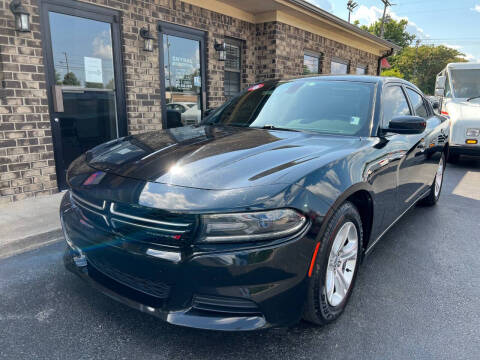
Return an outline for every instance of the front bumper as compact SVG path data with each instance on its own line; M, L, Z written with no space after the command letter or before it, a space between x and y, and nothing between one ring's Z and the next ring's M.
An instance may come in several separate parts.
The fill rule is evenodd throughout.
M308 234L308 228L295 238L266 245L218 250L189 247L174 256L167 249L152 249L145 245L128 241L94 228L84 221L76 209L71 207L66 196L61 207L62 223L69 247L65 253L64 260L66 268L106 295L131 307L158 317L172 324L204 329L230 331L263 329L273 326L285 326L298 322L301 318L308 285L307 271L315 242ZM162 254L158 258L151 255Z
M450 145L449 150L450 154L459 155L480 156L480 144L478 145Z
M227 316L223 317L213 316L206 316L187 309L182 311L170 311L146 305L122 295L92 278L89 274L88 270L88 266L80 267L74 262L74 252L69 248L67 248L64 255L64 263L66 268L73 273L78 276L93 288L113 299L130 307L157 317L171 324L195 328L213 330L236 331L242 330L245 331L266 328L267 324L264 317L259 315L249 316Z

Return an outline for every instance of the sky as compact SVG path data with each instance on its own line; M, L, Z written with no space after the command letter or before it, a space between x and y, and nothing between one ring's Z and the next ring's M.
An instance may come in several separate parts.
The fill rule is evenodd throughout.
M392 18L396 20L404 18L409 21L408 31L415 34L422 44L445 45L457 49L462 52L469 61L480 62L480 0L391 0L390 2L395 5L389 8L388 12ZM383 12L383 2L379 0L355 0L358 4L352 15L352 21L359 20L361 24L371 24L381 17ZM348 20L347 0L306 0L311 3L343 19Z

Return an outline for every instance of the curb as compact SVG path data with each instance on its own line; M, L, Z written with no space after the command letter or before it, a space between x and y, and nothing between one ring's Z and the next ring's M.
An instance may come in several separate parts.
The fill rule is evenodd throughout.
M44 233L30 236L10 242L4 245L0 245L0 259L10 257L27 251L36 249L46 245L54 243L63 240L63 233L61 228L53 230Z

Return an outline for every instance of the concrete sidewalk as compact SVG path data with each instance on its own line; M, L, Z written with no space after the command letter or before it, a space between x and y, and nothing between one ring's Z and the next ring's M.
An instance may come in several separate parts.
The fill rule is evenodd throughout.
M0 259L56 241L63 237L60 224L59 215L59 206L63 193L59 193L53 195L29 199L7 204L0 205Z

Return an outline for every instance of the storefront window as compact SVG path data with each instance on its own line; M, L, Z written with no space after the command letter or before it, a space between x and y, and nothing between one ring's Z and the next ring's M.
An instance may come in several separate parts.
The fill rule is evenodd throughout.
M357 66L356 69L356 74L359 75L365 75L367 72L367 67L365 66Z
M321 63L322 55L317 53L309 52L306 51L304 54L303 71L303 75L316 74L320 74L321 72Z
M333 59L331 62L331 74L348 74L349 66L349 65L348 61L341 59Z
M53 31L51 33L55 79L56 85L83 87L81 88L115 89L111 28L108 23L58 13L49 12L50 25Z
M234 96L241 91L241 42L237 40L233 39L225 39L226 49L225 74L224 85L224 89L225 97L228 99Z
M198 41L176 36L163 34L163 48L165 72L165 96L167 112L167 128L189 125L194 125L199 123L201 119L201 101L200 97L201 91L200 45Z

